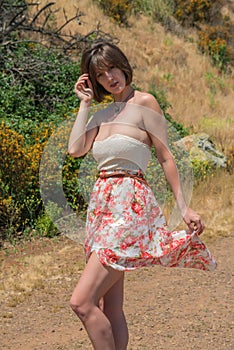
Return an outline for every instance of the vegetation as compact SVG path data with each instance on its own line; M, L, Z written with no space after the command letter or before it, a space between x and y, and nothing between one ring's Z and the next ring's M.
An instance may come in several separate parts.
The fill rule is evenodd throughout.
M126 1L122 0L95 0L100 6L103 10L106 15L110 16L113 20L122 25L129 25L128 18L133 13L135 14L144 13L159 21L164 22L164 20L173 14L174 6L174 0L143 0L145 1L137 0L130 0Z
M199 31L199 39L198 46L201 51L211 56L214 65L218 67L222 71L226 71L229 64L233 59L233 54L228 44L231 35L228 29L228 25L222 26L213 26L206 25L203 30Z
M96 0L96 1L100 6L103 10L105 14L111 17L115 21L120 24L128 25L128 17L131 12L132 8L132 1L130 0Z
M209 22L211 19L212 14L212 10L214 3L217 3L217 1L207 0L175 0L175 15L182 23L186 23L188 25L194 25L196 22L201 21Z
M77 55L85 45L100 37L111 40L110 36L97 29L92 31L85 36L75 36L66 34L62 31L70 19L60 28L51 28L50 18L54 14L51 9L52 3L37 11L31 20L28 11L28 6L24 0L5 0L0 3L1 16L0 57L0 120L1 124L0 139L0 226L1 234L0 239L13 239L29 229L36 228L39 232L43 226L46 230L44 233L49 235L56 230L51 230L51 222L44 212L39 189L39 171L40 161L46 142L59 124L70 116L78 106L77 99L72 92L75 80L79 74L79 61L72 60L72 53ZM73 19L79 19L80 14L78 12Z
M0 42L0 172L0 240L7 239L13 241L22 235L40 234L50 237L58 233L51 221L51 217L57 217L59 209L49 203L46 213L41 199L39 181L39 171L40 163L46 143L61 124L69 122L78 107L77 98L72 94L74 82L79 74L79 55L84 46L89 44L95 39L100 38L114 40L111 36L103 32L98 28L85 35L76 35L68 34L64 29L71 20L78 20L81 15L78 11L72 19L67 19L63 25L57 28L51 3L36 11L32 17L29 7L24 0L3 0L0 5L0 19L1 23ZM130 13L143 11L162 21L174 12L175 1L164 1L164 8L161 1L131 1L127 2L115 1L109 1L106 10L115 11L111 15L115 21L127 25L127 19ZM75 210L85 210L86 205L76 175L83 159L72 159L68 156L64 156L62 167L62 185L69 205ZM158 100L169 122L181 137L189 134L190 130L174 120L167 111L170 106L164 90L153 83L149 90ZM203 51L216 57L216 62L222 69L230 63L229 54L215 50L211 44L207 47L205 43L214 39L210 33L209 40L201 37ZM194 162L195 177L203 179L213 172L209 164ZM213 97L222 84L222 80L211 75L206 77ZM64 138L65 134L61 133L57 145L58 158L64 151ZM99 1L101 6L106 5L106 1ZM223 40L229 40L227 35ZM218 41L217 47L222 47Z
M223 0L218 0L214 1L210 0L142 0L127 1L117 0L96 0L106 15L110 16L113 20L122 25L129 25L128 19L132 13L136 14L143 13L166 25L170 22L171 18L177 19L184 27L197 27L199 38L197 43L200 50L204 53L210 56L214 64L221 70L226 70L229 64L233 62L234 58L233 43L234 25L228 16L223 17L220 11L223 4Z

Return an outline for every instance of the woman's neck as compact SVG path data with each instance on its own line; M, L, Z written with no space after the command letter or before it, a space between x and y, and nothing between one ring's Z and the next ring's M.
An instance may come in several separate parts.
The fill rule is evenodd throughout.
M134 93L134 89L129 85L127 86L126 86L124 90L119 94L113 95L115 103L116 102L126 102L132 97Z

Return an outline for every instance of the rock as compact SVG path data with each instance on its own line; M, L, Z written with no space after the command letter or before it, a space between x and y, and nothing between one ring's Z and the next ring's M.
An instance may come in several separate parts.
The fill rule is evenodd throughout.
M219 167L226 168L227 164L227 158L223 153L219 151L208 135L204 133L198 133L200 134L195 134L187 136L181 139L175 143L177 146L182 146L186 148L186 150L190 152L190 154L191 160L196 159L197 159L201 161L206 161L211 162L214 166Z

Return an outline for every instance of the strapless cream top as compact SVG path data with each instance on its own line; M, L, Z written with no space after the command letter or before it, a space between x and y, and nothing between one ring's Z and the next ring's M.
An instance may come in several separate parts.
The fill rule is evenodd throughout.
M101 141L94 141L92 152L93 152L93 156L98 163L98 170L129 170L134 172L139 170L139 168L145 173L151 154L150 147L146 144L132 137L126 135L118 134L114 134Z

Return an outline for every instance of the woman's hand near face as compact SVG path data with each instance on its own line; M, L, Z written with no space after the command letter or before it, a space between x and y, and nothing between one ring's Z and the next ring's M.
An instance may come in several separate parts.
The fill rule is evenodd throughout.
M75 85L74 90L75 93L80 100L81 101L75 122L71 131L68 143L68 153L73 157L78 157L82 156L87 153L90 149L98 131L96 125L92 128L88 130L87 127L87 121L89 116L89 112L93 96L93 87L88 74L82 74L79 78Z
M92 84L87 73L84 73L86 74L81 75L78 80L76 84L75 83L74 91L77 96L80 100L85 102L87 103L91 103L93 96L93 89Z

